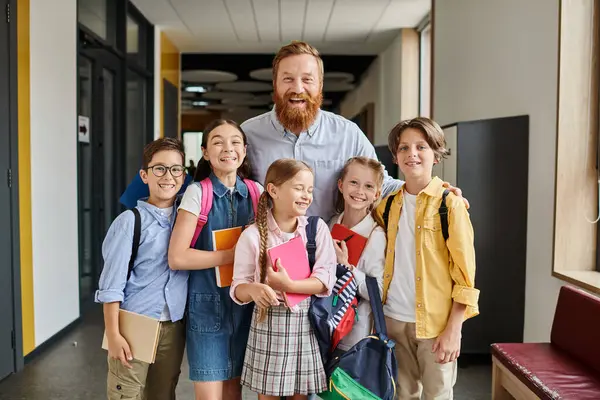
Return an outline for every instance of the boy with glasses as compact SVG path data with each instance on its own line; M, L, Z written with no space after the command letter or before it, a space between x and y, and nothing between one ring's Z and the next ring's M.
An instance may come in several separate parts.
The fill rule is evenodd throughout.
M140 171L140 177L150 190L148 199L138 201L135 210L128 210L119 215L112 223L106 235L102 249L104 265L95 297L96 302L103 304L105 326L108 343L108 367L107 390L109 400L127 398L160 399L175 399L175 390L179 377L185 343L185 328L183 319L187 296L188 272L170 270L168 263L167 251L176 213L175 200L184 180L185 173L183 144L180 140L165 138L153 141L144 148L143 167ZM119 331L119 308L160 320L160 333L155 362L149 364L133 358L129 345ZM138 253L132 257L134 242L134 226L139 217L140 227Z

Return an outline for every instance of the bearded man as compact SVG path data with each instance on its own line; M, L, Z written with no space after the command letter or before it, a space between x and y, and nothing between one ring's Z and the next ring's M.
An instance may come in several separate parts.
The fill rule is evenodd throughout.
M362 156L378 159L373 146L357 125L343 117L327 111L321 110L324 69L322 60L317 49L304 42L295 41L281 48L275 57L273 63L274 109L244 122L241 126L247 135L248 143L247 151L253 170L252 177L263 183L267 169L272 162L281 158L292 158L303 161L313 168L315 175L313 202L306 215L317 215L328 221L334 214L334 203L337 191L337 180L345 162L351 157ZM382 197L399 188L403 182L391 178L386 171L384 182Z

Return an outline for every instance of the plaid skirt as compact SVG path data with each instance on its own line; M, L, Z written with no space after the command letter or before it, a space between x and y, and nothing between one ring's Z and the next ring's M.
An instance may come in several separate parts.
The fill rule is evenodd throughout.
M316 394L327 390L326 376L320 355L317 341L308 317L310 298L300 303L298 311L292 312L286 307L282 305L270 308L263 322L258 322L258 310L255 308L249 335L241 379L241 383L251 390L260 394L272 396L291 396L295 394Z

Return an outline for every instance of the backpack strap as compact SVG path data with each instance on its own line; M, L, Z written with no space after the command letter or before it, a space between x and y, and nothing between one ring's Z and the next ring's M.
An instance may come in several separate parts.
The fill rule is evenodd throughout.
M387 234L388 223L391 206L396 195L396 194L389 196L387 200L386 201L384 212L382 216L386 232Z
M375 332L382 336L387 338L387 329L385 321L381 298L377 281L375 278L368 276L366 278L366 284L368 292L369 298L370 303L373 314L373 318L375 327Z
M132 211L134 215L134 231L133 236L131 256L129 261L127 277L127 281L129 280L134 266L135 259L136 259L139 247L141 234L141 217L138 209L133 207Z
M448 209L446 205L446 198L449 194L449 190L445 189L443 193L442 198L441 204L439 208L439 216L440 214L442 233L445 241L447 241L449 236L448 229Z
M316 237L317 229L319 218L318 216L309 216L308 219L308 224L306 228L307 242L306 246L308 255L310 270L312 272L316 259Z
M191 247L195 247L198 238L204 226L207 222L210 211L212 207L213 199L213 190L212 181L208 177L203 180L200 183L202 193L201 208L198 218L195 232L191 242ZM249 192L251 198L255 216L257 215L258 202L260 194L255 181L248 179L244 179L244 182L248 188Z
M258 203L260 195L256 182L252 180L248 179L243 179L243 180L247 187L251 198L254 211L255 218L256 218L258 206Z
M197 222L196 228L192 239L190 247L194 248L201 231L204 226L207 222L208 216L212 207L213 199L213 190L212 181L208 177L200 182L201 192L202 193L201 200L201 207Z

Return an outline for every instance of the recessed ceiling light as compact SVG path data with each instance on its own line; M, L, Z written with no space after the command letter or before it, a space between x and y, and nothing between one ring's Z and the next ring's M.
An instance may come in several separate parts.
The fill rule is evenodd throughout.
M203 86L189 86L184 89L187 92L203 93L207 92L207 88Z

